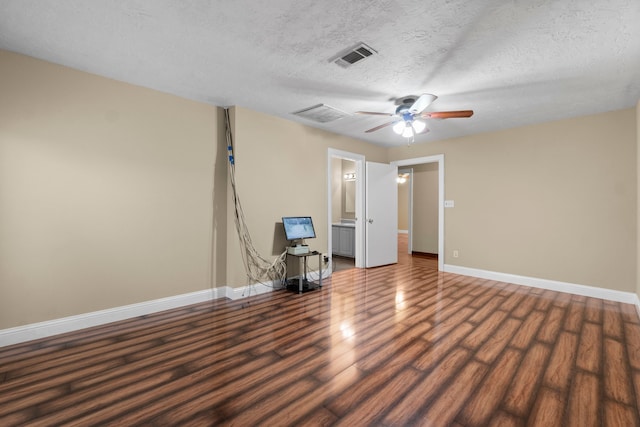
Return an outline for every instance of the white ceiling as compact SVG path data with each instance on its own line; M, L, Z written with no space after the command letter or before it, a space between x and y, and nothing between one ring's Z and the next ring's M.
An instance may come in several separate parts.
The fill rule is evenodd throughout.
M0 0L0 48L17 52L81 70L220 106L236 105L390 147L407 143L389 127L367 135L363 131L388 121L385 117L353 115L321 125L290 113L321 103L351 113L360 110L394 113L396 99L410 94L433 93L439 97L426 111L474 109L475 115L467 119L428 120L430 132L415 139L418 143L635 106L640 96L640 0L444 0L436 1L414 0L189 0ZM347 69L334 64L331 59L361 41L379 53Z

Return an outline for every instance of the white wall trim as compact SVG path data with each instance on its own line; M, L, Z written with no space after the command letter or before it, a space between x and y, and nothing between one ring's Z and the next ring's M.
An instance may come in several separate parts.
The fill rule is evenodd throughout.
M445 264L444 271L452 273L515 284L528 286L579 295L625 303L634 304L640 311L640 302L637 295L631 292L626 292L590 286L537 278L497 272L465 267Z
M0 331L0 347L69 332L135 317L219 298L224 297L222 288L214 288L153 300L92 312L6 329Z
M282 289L277 281L271 282L259 283L238 288L226 286L184 294L123 306L51 320L7 329L0 330L0 347L11 345L74 331L162 311L220 298L227 298L235 300L258 295ZM323 272L323 280L330 276L331 271L327 267ZM311 275L317 276L318 271L309 271Z
M245 298L270 292L281 289L279 283L267 282L236 288L226 286L210 289L103 310L11 328L0 330L0 347L6 346L60 334L171 309L179 307L225 297L234 300ZM443 268L445 272L522 285L620 302L634 304L640 317L640 299L637 294L633 293L577 284L497 272L445 264ZM330 276L331 272L328 268L323 271L323 280ZM309 273L317 275L317 271Z
M234 288L226 286L224 288L224 296L232 300L236 300L240 299L272 292L272 291L282 289L279 283L275 283L272 281L262 283L258 283L242 287Z
M398 229L398 234L408 234L408 230L404 230Z
M224 296L230 299L235 300L263 294L277 290L281 290L283 289L279 281L268 281L270 282L258 283L236 288L224 287ZM310 270L307 274L310 275L309 280L315 281L318 274L318 270ZM322 275L323 280L329 277L331 273L330 268L325 268ZM291 276L287 279L296 280L298 276Z

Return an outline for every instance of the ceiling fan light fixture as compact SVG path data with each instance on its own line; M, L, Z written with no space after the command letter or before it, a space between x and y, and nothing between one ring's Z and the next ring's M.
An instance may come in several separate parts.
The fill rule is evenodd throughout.
M414 130L410 122L406 122L406 125L403 131L402 136L408 138L410 138L414 136Z
M422 133L425 129L426 128L426 124L423 122L418 120L414 120L412 123L412 126L416 134Z
M403 131L405 130L406 126L404 121L398 121L397 123L393 125L393 130L396 134L401 135L402 135Z
M384 128L391 127L395 133L409 139L409 143L414 142L416 136L429 132L429 129L424 121L417 119L435 119L464 118L470 117L474 114L473 110L427 112L423 112L431 103L437 99L435 95L424 93L418 97L412 96L401 98L400 102L396 102L397 107L395 113L389 113L362 111L358 111L355 113L360 114L391 117L395 119L374 127L365 131L365 133L369 133L377 131Z

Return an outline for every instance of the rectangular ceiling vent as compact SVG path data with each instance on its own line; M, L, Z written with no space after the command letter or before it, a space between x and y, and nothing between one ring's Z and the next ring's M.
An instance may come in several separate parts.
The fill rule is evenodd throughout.
M347 113L342 111L324 104L319 104L314 106L303 109L292 113L292 114L320 123L325 123L340 119L350 115Z
M332 61L341 66L345 68L349 67L356 63L361 61L371 56L377 52L375 50L363 43L361 43L347 50L340 53L337 58L332 59Z

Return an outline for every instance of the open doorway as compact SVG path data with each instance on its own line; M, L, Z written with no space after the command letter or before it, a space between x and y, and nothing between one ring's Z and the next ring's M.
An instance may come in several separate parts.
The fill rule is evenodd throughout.
M437 201L433 199L426 201L431 204L432 213L437 211L437 229L432 227L425 246L422 241L420 243L421 247L428 248L419 250L415 247L416 240L414 235L416 235L415 218L411 219L408 224L408 233L409 237L408 250L429 253L438 253L438 270L443 271L445 255L444 250L444 192L445 188L444 177L444 154L396 161L391 163L398 166L399 170L413 169L413 179L411 180L415 186L415 174L418 169L430 172L433 180L437 175ZM414 205L411 210L417 212L418 208L415 205L416 200L412 199L409 203Z
M356 181L356 162L346 158L332 157L332 214L331 223L332 245L331 250L334 272L355 267L355 224L356 220L355 211Z
M398 230L399 238L402 238L403 242L406 242L406 253L411 254L412 252L412 240L409 235L412 230L413 210L413 168L402 168L398 170ZM404 249L405 244L401 245Z
M435 162L415 165L411 168L411 191L408 195L409 202L408 205L411 210L411 214L412 220L409 225L409 237L408 246L410 253L435 259L439 257L438 242L438 164Z
M397 257L397 188L393 185L388 199L381 195L380 187L376 184L371 182L379 179L380 175L386 180L383 176L389 173L392 180L398 174L398 168L434 162L438 164L438 255L438 269L442 271L444 267L444 155L439 155L395 161L387 165L370 162L366 163L368 169L372 167L384 169L383 173L369 173L365 180L365 157L362 155L329 148L327 160L327 205L328 243L327 252L329 259L329 267L333 268L332 255L332 249L335 238L332 230L334 223L334 178L336 174L334 168L334 158L350 160L355 161L355 205L354 232L355 268L365 268L365 263L369 266L383 265L398 262L396 258L390 262L377 263L371 260L376 249L388 249L389 245L393 245L393 256ZM368 202L376 201L377 206L386 201L386 208L385 212L389 212L388 206L394 206L392 220L384 215L365 218L366 207L365 202L366 187L372 184L376 189L375 193L371 193ZM391 238L386 234L380 238L369 238L367 247L365 232L365 219L368 224L374 224L377 230L384 230L391 231ZM367 227L367 234L372 230ZM388 242L388 244L380 244L380 242Z
M363 229L364 207L364 156L357 154L329 148L328 155L328 244L327 253L330 261L329 265L332 271L342 268L364 267L364 233Z

